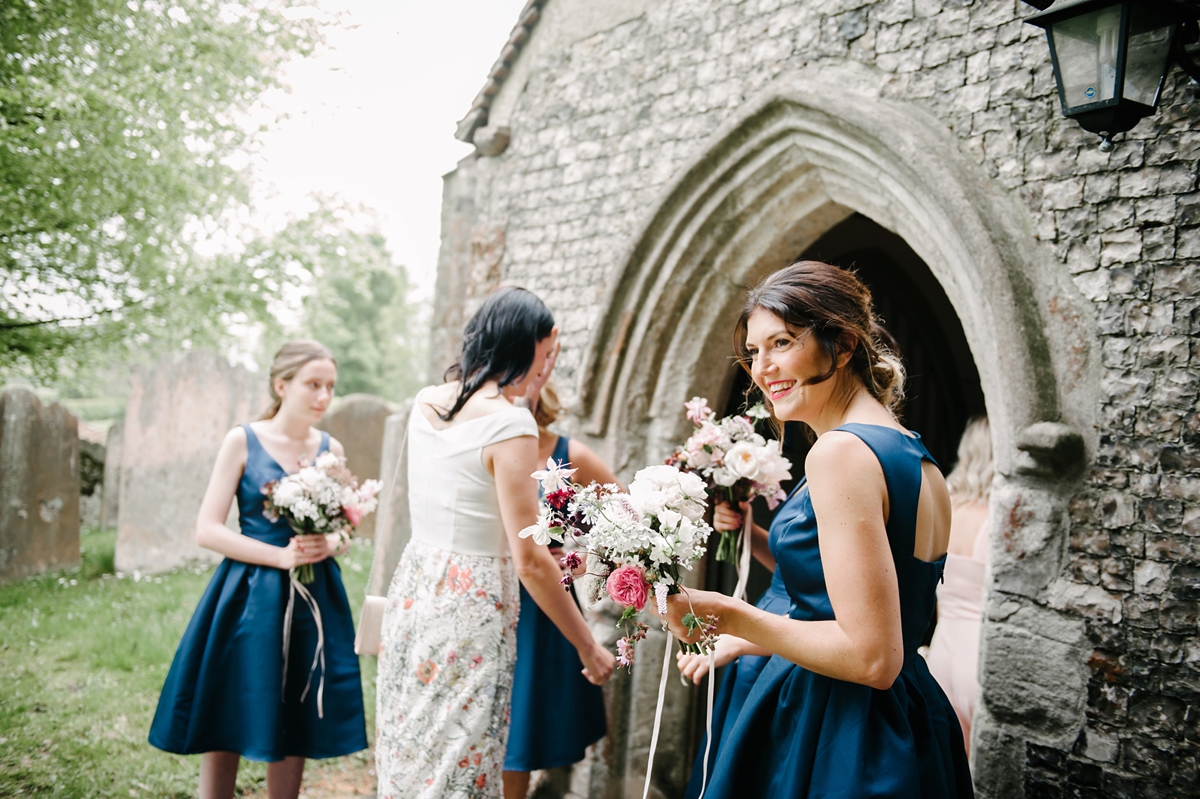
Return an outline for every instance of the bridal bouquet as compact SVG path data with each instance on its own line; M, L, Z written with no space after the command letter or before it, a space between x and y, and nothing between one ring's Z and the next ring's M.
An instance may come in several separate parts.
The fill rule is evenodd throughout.
M572 539L587 555L588 574L603 580L603 593L625 609L618 623L626 633L617 643L617 659L620 666L633 666L635 643L645 637L648 627L635 618L653 595L660 615L666 613L666 597L680 592L681 570L689 570L704 554L711 527L704 521L706 485L698 476L669 465L652 466L637 472L627 495L611 484L582 486L569 481L575 470L563 468L550 459L545 470L531 475L541 482L544 500L538 522L519 533L541 545ZM577 549L563 557L563 585L569 588L574 579L572 572L583 562ZM683 623L706 632L715 629L715 620L700 621L690 614Z
M733 415L717 420L706 399L697 397L685 404L687 418L698 428L666 463L703 477L709 494L715 495L720 491L733 506L763 495L772 510L787 496L780 485L782 481L790 479L791 462L782 455L779 441L766 439L754 431L753 420L766 418L769 414L760 402L750 408L746 415ZM733 562L737 560L737 543L739 531L721 531L716 554L718 560Z
M264 515L271 520L285 519L297 535L324 535L332 533L348 534L362 522L362 518L376 509L377 497L382 485L379 480L368 479L360 487L356 479L345 466L345 458L325 451L310 465L305 465L296 473L277 481L270 481L261 488L265 496ZM291 571L301 583L310 584L314 578L312 564L302 564Z

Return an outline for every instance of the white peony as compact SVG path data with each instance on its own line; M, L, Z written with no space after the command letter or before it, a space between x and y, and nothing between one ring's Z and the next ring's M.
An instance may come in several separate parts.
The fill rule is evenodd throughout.
M725 487L729 487L735 484L739 478L737 474L725 467L718 467L712 471L712 478L717 484Z
M781 452L779 440L772 440L767 442L758 455L759 463L759 476L756 480L761 483L777 483L791 479L790 462Z
M727 452L724 460L725 468L740 478L759 480L760 464L760 451L764 449L745 440L736 444Z

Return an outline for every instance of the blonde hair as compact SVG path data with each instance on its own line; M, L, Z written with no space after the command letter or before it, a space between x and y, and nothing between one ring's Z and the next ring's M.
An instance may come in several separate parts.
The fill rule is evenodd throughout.
M547 381L540 392L539 399L534 415L535 420L540 428L547 428L560 418L563 412L563 408L552 382Z
M989 498L994 472L993 455L989 423L986 415L973 419L969 422L960 440L957 452L958 461L946 480L953 504L978 503L986 502Z
M321 343L311 340L294 340L284 343L275 355L270 369L268 387L271 403L267 410L260 416L260 420L272 419L278 412L282 401L275 389L275 382L281 379L287 382L294 378L303 366L314 360L326 359L332 361L336 367L336 359L330 350Z

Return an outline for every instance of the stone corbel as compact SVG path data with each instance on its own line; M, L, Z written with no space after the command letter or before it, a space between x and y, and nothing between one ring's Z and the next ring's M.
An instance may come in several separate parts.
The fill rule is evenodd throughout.
M486 125L475 130L472 141L479 154L486 157L494 157L503 153L507 148L511 140L511 131L508 126Z
M1048 478L1065 478L1075 474L1083 467L1085 460L1085 447L1082 435L1072 427L1058 422L1038 422L1027 427L1018 435L1016 445L1022 454L1018 457L1016 469L1019 474Z

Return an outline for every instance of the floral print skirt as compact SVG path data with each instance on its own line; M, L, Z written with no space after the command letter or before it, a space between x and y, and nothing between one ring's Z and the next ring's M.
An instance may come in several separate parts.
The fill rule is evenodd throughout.
M379 799L489 798L502 796L502 773L509 723L511 681L516 657L516 629L519 607L519 588L511 558L463 555L411 540L403 554L389 588L383 620L377 685L376 760Z

